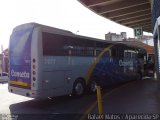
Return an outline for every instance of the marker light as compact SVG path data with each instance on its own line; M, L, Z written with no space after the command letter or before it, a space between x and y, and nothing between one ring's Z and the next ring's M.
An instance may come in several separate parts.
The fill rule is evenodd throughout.
M33 77L33 81L37 80L35 79L37 78Z
M35 65L33 65L33 69L35 69Z
M33 71L33 75L37 74L35 73L37 72Z
M37 60L33 59L33 63L37 62L35 61Z

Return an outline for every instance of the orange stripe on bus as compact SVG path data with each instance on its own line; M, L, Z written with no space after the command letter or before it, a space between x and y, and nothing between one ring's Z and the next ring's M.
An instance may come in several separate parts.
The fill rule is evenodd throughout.
M23 86L27 87L30 86L29 84L24 82L18 81L9 81L10 84Z

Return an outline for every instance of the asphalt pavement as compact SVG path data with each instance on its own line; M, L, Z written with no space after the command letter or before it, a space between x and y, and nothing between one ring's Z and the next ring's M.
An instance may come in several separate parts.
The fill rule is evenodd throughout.
M58 98L51 100L34 100L34 99L21 96L13 94L8 92L7 88L8 84L0 84L0 91L1 94L0 98L1 102L0 107L0 118L6 118L6 113L9 117L15 117L15 120L17 120L16 117L20 120L29 120L31 116L35 120L52 120L56 119L62 120L71 119L69 120L76 119L84 120L89 119L89 120L96 119L101 119L101 116L94 116L98 114L98 109L97 105L96 94L86 95L80 98L74 98L66 96ZM159 81L156 81L150 78L147 79L139 80L126 83L116 86L112 88L104 89L102 91L102 99L103 111L104 115L116 115L133 114L152 115L153 120L153 116L158 119L160 119L158 112L160 115L160 85ZM121 116L107 116L107 118L112 119L122 119Z
M140 119L148 118L146 119L160 119L160 109L160 83L157 79L157 81L152 78L146 78L146 79L135 81L130 82L122 85L112 90L107 93L103 94L102 99L103 112L105 116L110 119L122 119L122 117L126 117L126 115L142 115L140 117ZM88 119L92 120L93 119L97 119L97 118L101 119L101 116L96 115L99 113L98 108L97 102L93 102L84 113L85 113L81 118L81 120ZM139 118L135 118L140 116L138 116L135 117L134 119L138 119ZM110 115L116 115L114 117ZM108 117L109 114L110 116Z

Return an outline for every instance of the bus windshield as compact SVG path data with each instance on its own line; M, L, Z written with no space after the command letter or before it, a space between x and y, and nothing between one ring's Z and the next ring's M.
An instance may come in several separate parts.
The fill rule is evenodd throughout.
M28 28L24 28L13 31L13 32L10 39L10 50L9 48L10 54L9 53L10 60L10 85L12 86L24 88L30 89L31 87L31 53L31 42L33 27L26 27Z

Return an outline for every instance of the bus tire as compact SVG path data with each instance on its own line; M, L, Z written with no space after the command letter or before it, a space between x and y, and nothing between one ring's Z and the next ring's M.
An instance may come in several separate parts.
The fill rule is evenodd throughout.
M75 96L82 96L84 94L85 90L85 83L83 79L78 79L74 82L73 87L72 95L73 94Z
M89 87L89 92L91 93L95 93L96 92L96 88L97 84L95 81L91 81Z
M97 89L96 87L97 85L96 79L98 78L93 78L90 82L88 88L89 93L95 93Z

